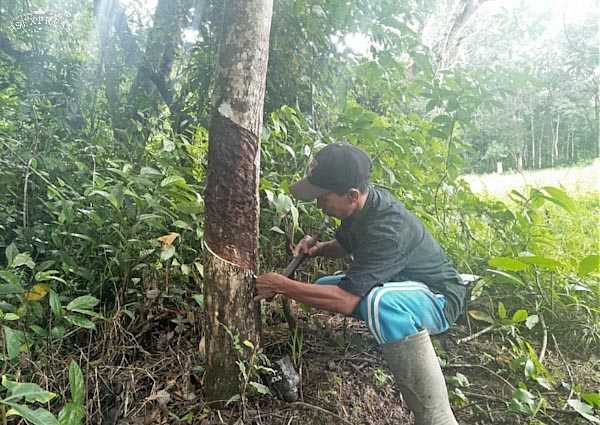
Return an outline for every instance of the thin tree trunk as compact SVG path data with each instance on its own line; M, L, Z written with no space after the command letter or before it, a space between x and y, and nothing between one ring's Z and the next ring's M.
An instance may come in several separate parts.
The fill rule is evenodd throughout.
M542 169L542 153L543 141L545 129L545 122L542 118L542 125L541 130L540 137L538 140L538 169Z
M455 6L454 16L451 25L446 34L442 42L438 51L438 63L437 69L444 69L450 67L452 55L458 48L462 40L461 34L465 27L473 16L481 6L481 5L490 0L458 0Z
M570 159L571 163L573 163L575 158L574 139L574 134L575 134L574 130L571 131L570 148Z
M596 146L597 150L595 155L600 158L600 94L596 93L594 97L594 104L595 128Z
M246 0L242 1L225 1L223 21L209 138L207 187L205 194L206 211L204 229L205 242L208 248L205 270L204 291L207 319L205 323L207 366L204 383L206 397L210 400L227 400L232 396L240 393L240 370L235 361L249 353L243 342L248 339L256 347L260 342L260 323L259 306L253 301L254 287L252 276L257 268L259 205L258 191L260 158L259 137L262 121L272 7L272 0ZM238 336L240 348L236 349L234 341Z
M555 131L555 136L552 145L551 157L552 159L552 167L554 166L554 162L559 159L558 141L559 137L560 119L560 113L557 114L557 119Z
M532 113L530 121L531 127L531 168L534 169L535 167L535 157L536 159L535 150L535 135L534 118L533 113Z

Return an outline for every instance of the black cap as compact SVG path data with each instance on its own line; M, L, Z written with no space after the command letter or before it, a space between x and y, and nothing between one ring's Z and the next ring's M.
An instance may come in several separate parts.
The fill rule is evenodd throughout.
M318 152L311 163L306 177L291 186L290 191L295 198L306 201L315 199L323 193L330 192L343 193L352 188L357 188L368 182L371 170L371 161L366 153L353 145L336 143L327 146Z

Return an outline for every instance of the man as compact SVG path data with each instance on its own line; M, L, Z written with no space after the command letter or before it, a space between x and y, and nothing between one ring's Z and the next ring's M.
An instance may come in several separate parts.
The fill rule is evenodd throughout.
M414 413L417 425L457 425L450 407L445 381L429 336L446 331L464 309L465 287L438 244L419 220L388 192L369 185L371 162L366 153L350 144L330 144L317 153L306 178L294 184L290 189L293 196L301 200L317 200L317 205L326 214L342 220L333 240L311 246L309 238L303 239L296 248L296 253L304 252L311 256L339 257L352 254L353 260L347 274L322 278L313 285L296 281L276 273L267 273L256 277L257 299L270 298L277 294L282 294L299 302L330 311L354 316L365 321L374 337L382 346L384 356L409 407Z

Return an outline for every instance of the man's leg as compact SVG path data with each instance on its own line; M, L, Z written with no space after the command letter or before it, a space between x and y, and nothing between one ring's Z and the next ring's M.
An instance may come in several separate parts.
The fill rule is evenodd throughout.
M382 346L385 359L389 366L408 406L414 413L417 425L458 425L450 407L445 380L429 335L441 333L448 329L448 324L443 311L445 300L443 296L434 294L424 284L417 282L394 282L375 288L362 300L353 314L366 322L372 334ZM343 275L325 276L318 280L317 284L339 284Z
M409 408L413 411L417 425L458 425L450 407L445 380L429 335L441 333L448 329L448 323L444 314L445 297L434 294L421 282L393 282L373 289L365 298L366 302L360 305L360 315L364 317L372 333L382 346L384 356Z
M458 424L450 407L445 380L428 332L424 330L401 341L385 343L382 347L385 359L395 379L410 410L415 414L415 425L454 425Z

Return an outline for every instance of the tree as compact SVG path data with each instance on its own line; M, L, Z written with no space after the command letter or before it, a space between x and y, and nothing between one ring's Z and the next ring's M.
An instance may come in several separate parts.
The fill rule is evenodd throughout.
M258 307L253 300L254 286L252 277L257 265L259 210L258 188L260 155L259 137L262 121L272 8L272 0L246 0L242 1L226 1L223 8L223 27L221 32L213 102L213 110L209 132L208 172L205 196L205 214L204 233L207 250L204 287L205 302L208 319L205 327L207 362L205 385L207 397L213 400L226 400L239 392L238 380L239 369L236 363L239 354L234 346L232 336L239 336L241 341L250 340L256 347L260 336L260 319Z

